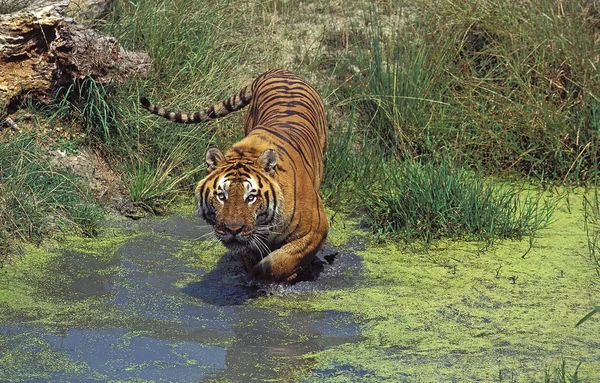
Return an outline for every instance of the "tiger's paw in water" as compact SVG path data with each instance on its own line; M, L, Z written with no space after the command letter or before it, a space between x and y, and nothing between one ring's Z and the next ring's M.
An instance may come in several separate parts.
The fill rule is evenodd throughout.
M253 277L257 279L270 281L278 283L290 284L297 280L298 274L296 271L297 267L285 259L280 255L277 258L277 254L273 253L263 259L252 268L251 273Z

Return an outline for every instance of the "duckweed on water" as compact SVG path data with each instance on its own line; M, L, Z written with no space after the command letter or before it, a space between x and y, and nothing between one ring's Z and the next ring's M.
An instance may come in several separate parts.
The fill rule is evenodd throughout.
M598 318L593 318L575 329L575 325L597 301L599 286L594 283L594 269L589 265L579 195L564 198L555 214L555 222L544 230L529 253L529 242L503 242L482 253L478 243L443 242L426 253L414 253L392 243L368 245L368 236L343 214L333 219L329 243L341 251L333 265L317 280L274 291L275 295L256 297L241 280L221 246L195 240L208 229L198 221L174 217L143 222L103 232L101 238L69 242L49 252L34 248L16 265L3 270L0 294L1 364L12 369L0 371L0 380L15 380L96 377L100 380L151 380L160 377L182 381L236 381L371 382L490 381L542 382L563 360L570 372L582 361L578 374L594 381L600 379L600 345L597 336ZM344 263L342 258L353 259L347 248L360 252L362 264ZM117 345L115 354L102 354L108 345ZM72 352L57 347L63 340Z
M92 323L98 320L106 320L109 316L101 297L95 297L89 293L102 291L101 281L95 276L115 273L118 269L114 257L115 251L124 241L131 238L121 232L121 236L116 236L92 239L70 237L65 241L69 248L46 248L26 245L23 257L15 267L7 267L1 270L0 287L0 323L5 322L12 317L20 317L40 323L48 323L53 324L59 322L65 325L79 323Z
M533 249L523 258L529 248L526 242L506 242L479 256L475 256L477 246L461 243L450 243L446 249L433 251L426 255L400 252L394 244L368 249L360 253L364 258L366 272L364 286L343 292L327 292L312 301L311 309L326 309L333 306L353 313L363 321L366 340L356 345L347 345L321 353L322 369L334 369L343 366L355 366L341 375L350 378L360 377L366 381L396 381L401 375L405 381L497 380L499 375L513 375L520 381L543 381L547 367L558 364L563 360L574 366L581 360L580 375L588 376L593 382L600 377L600 358L598 339L592 330L573 327L596 299L599 287L594 281L594 271L586 262L586 241L580 207L580 197L573 196L571 203L573 213L569 213L565 204L555 215L556 222L542 233ZM314 373L313 380L319 380L319 373Z
M299 300L307 310L338 310L348 312L362 324L362 341L346 344L317 353L318 367L305 381L349 382L358 380L369 382L395 381L418 382L445 381L502 381L511 377L516 381L545 381L550 378L548 372L565 362L567 368L574 370L580 361L579 376L587 376L592 382L600 378L600 344L597 335L598 320L588 324L587 328L574 328L576 324L596 301L600 287L595 283L595 271L587 262L587 246L582 217L580 195L571 195L568 200L563 201L555 214L555 222L541 232L533 248L528 252L529 242L506 241L481 254L476 243L453 242L442 245L426 254L406 251L391 243L379 246L369 246L359 253L364 261L363 281L347 289L325 291ZM262 298L257 304L291 310L294 303L288 299ZM332 228L332 236L338 236L339 224Z

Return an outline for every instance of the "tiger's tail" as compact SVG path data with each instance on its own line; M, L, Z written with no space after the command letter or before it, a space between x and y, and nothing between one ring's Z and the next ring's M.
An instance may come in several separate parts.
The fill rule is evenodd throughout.
M148 99L142 96L139 100L143 107L152 113L163 117L169 120L180 123L198 123L207 121L225 116L230 113L241 109L249 104L253 93L253 83L243 88L240 92L221 102L202 111L197 111L189 113L174 112L170 111L151 103Z

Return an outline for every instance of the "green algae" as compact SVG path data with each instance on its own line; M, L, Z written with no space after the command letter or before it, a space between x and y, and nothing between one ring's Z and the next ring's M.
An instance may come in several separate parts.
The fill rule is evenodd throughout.
M101 381L109 381L108 376L93 369L89 363L80 361L78 354L68 356L69 348L58 347L57 339L70 339L73 343L92 336L91 342L112 342L111 350L119 350L125 354L129 353L131 339L149 337L168 353L161 359L138 363L128 358L116 361L125 365L122 370L134 375L145 369L176 369L184 353L178 350L191 348L185 341L187 333L166 318L153 318L115 295L115 291L131 295L134 301L144 287L122 283L127 277L121 253L123 248L148 241L150 237L142 235L130 222L120 222L129 228L109 228L96 239L68 238L59 243L49 242L39 247L27 247L26 255L14 265L4 268L0 278L0 366L9 366L0 370L0 381L44 380L92 378ZM159 251L167 251L182 248L177 240L157 234L150 248ZM160 297L161 310L177 312L180 308L173 297ZM186 365L202 364L191 356L186 356ZM112 328L129 329L116 339ZM112 282L119 273L119 286L105 285ZM151 258L143 266L154 267ZM152 381L147 379L133 379L137 381ZM155 337L167 339L158 342ZM164 264L155 264L160 269ZM148 329L141 332L134 329Z
M157 276L176 259L179 265L171 283L181 291L205 277L198 270L212 271L223 259L224 248L213 240L203 241L172 236L159 221L144 235L134 225L103 231L98 239L70 239L62 244L30 249L19 263L3 270L0 292L0 319L4 324L12 318L54 328L102 329L112 325L128 329L115 345L125 354L134 342L158 335L173 342L165 349L177 356L175 360L132 361L125 366L131 372L193 368L206 369L205 364L181 345L190 339L224 348L233 355L247 355L244 348L260 343L270 351L244 370L228 362L230 372L214 375L214 381L233 381L268 376L271 381L381 382L386 381L424 382L437 381L544 381L564 360L569 369L582 362L578 372L592 381L599 379L600 356L596 317L575 329L575 325L597 302L599 288L593 267L588 263L587 242L580 205L582 196L573 194L556 209L555 222L542 232L530 251L528 241L505 241L482 252L479 243L440 242L427 253L412 252L399 243L369 244L369 237L346 215L335 216L328 241L343 251L345 247L361 248L362 266L361 276L335 288L284 289L282 293L243 301L216 311L213 319L226 323L233 312L244 323L235 325L236 335L189 328L166 317L142 317L150 312L177 313L185 309L180 297L170 294L161 297L141 295L145 287L127 283L127 274L116 260L121 248L136 249L141 243L159 253L169 252L160 263L148 258L138 272L154 269ZM0 365L11 365L10 371L0 372L0 380L47 379L54 372L68 371L74 376L95 376L101 380L108 378L84 362L67 358L34 333L23 336L23 346L8 348L2 344L19 340L0 334ZM119 289L133 295L116 309L98 289L95 294L76 293L79 278L94 281L94 274L111 276L122 272ZM330 333L352 322L360 326L360 333L334 342L311 330L313 320L326 317ZM235 276L225 273L205 283L235 284ZM312 314L330 312L348 313L338 318ZM28 364L39 350L33 374ZM131 304L153 298L142 307ZM271 330L262 334L262 326L270 326ZM202 322L201 316L189 318Z
M68 323L90 323L90 316L97 318L105 318L106 314L101 297L88 298L74 287L76 281L85 281L87 290L94 283L94 276L117 272L117 266L113 259L115 250L131 236L116 236L112 235L102 238L92 238L69 237L60 243L49 242L42 246L27 245L22 258L15 265L6 267L2 270L4 274L0 279L0 322L5 322L11 317L19 317L42 323L60 323L64 325ZM72 262L85 261L89 269L78 267ZM91 314L97 312L98 308L101 315ZM69 256L76 253L78 258Z
M301 307L306 310L338 310L350 313L361 325L363 340L334 347L312 355L319 360L317 370L306 377L305 381L404 381L408 382L455 381L498 381L501 376L511 376L514 381L545 381L548 377L548 369L565 361L568 366L576 366L580 361L579 376L586 376L592 381L600 380L600 340L597 336L598 321L594 320L584 328L574 328L576 324L597 300L599 288L595 271L587 261L587 243L581 206L582 195L573 193L557 207L552 225L539 233L532 249L527 241L504 241L482 252L479 243L441 242L427 253L416 253L399 244L370 245L358 253L363 257L363 277L359 285L302 296ZM286 298L269 297L258 300L254 304L290 312L300 303ZM346 229L346 242L356 242L359 232L346 222L342 228L340 224L331 226L335 243L340 243Z
M0 336L0 371L0 380L5 381L30 381L34 379L49 379L53 373L63 371L80 371L85 370L86 366L82 363L76 362L70 360L41 339L27 335L18 340L20 343L17 349L8 350L1 346L5 341L4 336ZM32 377L31 370L38 371Z
M111 260L115 249L126 239L121 237L110 237L98 239L85 239L74 237L69 237L59 244L51 243L38 247L26 245L24 255L16 264L3 269L4 273L0 280L0 323L6 324L16 317L21 324L34 323L38 326L50 326L58 328L67 328L72 326L89 327L100 322L114 321L118 319L115 313L107 308L101 297L89 297L77 296L77 292L72 290L73 280L84 279L89 283L93 273L109 273L117 271ZM0 365L5 367L0 372L0 381L16 381L36 379L49 380L53 373L68 371L79 374L86 370L85 364L68 358L55 348L37 332L28 330L17 338L0 335ZM69 266L69 252L77 252L81 257L95 260L93 265L97 270L87 272L83 269L78 270L79 274L64 272ZM18 344L12 347L7 346L10 342Z

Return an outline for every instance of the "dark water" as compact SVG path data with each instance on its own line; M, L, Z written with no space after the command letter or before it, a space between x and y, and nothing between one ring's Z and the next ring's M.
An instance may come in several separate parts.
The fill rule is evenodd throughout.
M130 236L111 256L96 256L87 252L66 247L58 250L61 255L44 267L43 277L32 277L25 273L7 277L20 279L34 285L42 300L66 307L65 314L53 310L51 315L18 312L1 316L8 319L0 325L0 381L54 382L135 381L194 382L211 380L240 382L257 381L301 381L303 374L316 369L316 360L306 355L341 344L356 341L359 336L358 323L346 313L337 311L305 311L302 302L323 290L359 283L361 263L356 255L327 247L322 253L322 271L316 280L285 287L253 284L246 276L237 260L225 252L216 265L205 269L185 260L196 256L194 243L210 230L194 217L174 218L115 223L117 232L126 231ZM270 299L284 303L285 309L268 309Z

